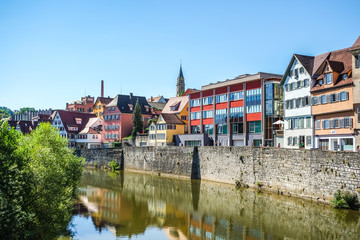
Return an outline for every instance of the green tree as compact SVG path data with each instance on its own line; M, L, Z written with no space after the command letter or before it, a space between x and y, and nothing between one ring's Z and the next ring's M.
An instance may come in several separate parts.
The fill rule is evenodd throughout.
M43 123L34 131L30 134L21 136L14 130L9 130L5 124L2 124L0 131L1 136L0 145L1 153L0 157L3 164L0 169L0 180L1 184L0 203L1 208L0 225L0 231L2 236L6 236L5 239L53 239L66 232L67 226L71 218L73 206L76 195L76 189L82 173L82 160L74 155L72 150L67 147L67 139L61 137L56 129L52 128L50 123ZM14 195L16 200L12 200Z
M4 107L0 107L0 119L7 118L11 117L13 115L13 111L12 113L11 109Z
M133 120L133 125L132 136L132 140L135 140L136 136L137 133L142 132L143 126L141 111L141 107L139 103L138 98L133 112L132 122Z
M20 108L19 112L17 112L17 114L21 114L26 112L29 111L27 112L32 112L37 111L32 107L23 107L25 108Z

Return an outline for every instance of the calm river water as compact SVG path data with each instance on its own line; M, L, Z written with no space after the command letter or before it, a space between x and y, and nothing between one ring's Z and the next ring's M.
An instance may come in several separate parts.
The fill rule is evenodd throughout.
M129 172L121 172L117 175L106 172L85 171L81 181L79 199L71 225L71 229L75 232L75 239L151 239L159 240L164 239L213 239L217 240L234 239L260 240L279 239L360 239L360 215L358 211L334 210L329 206L267 193L260 193L250 189L242 190L235 190L233 186L204 181L176 179Z

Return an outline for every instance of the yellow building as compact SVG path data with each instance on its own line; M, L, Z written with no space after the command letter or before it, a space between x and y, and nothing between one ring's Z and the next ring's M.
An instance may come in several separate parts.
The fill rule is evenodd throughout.
M102 118L103 120L103 116L104 107L108 104L114 99L109 97L108 98L102 97L98 97L93 107L93 113L97 115L95 116Z
M149 145L157 146L174 145L175 141L174 137L175 135L184 134L188 132L187 125L188 127L188 120L189 100L187 96L178 97L170 98L168 102L165 106L162 112L157 120L150 125L149 134Z

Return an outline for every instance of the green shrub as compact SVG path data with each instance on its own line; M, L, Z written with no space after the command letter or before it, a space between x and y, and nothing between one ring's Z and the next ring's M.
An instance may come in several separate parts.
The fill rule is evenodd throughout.
M118 163L114 161L112 161L107 164L111 167L112 171L120 170L120 167Z
M343 191L337 190L334 195L334 197L332 200L332 205L334 208L353 209L359 209L360 207L360 205L358 197L356 193L352 193L348 191Z

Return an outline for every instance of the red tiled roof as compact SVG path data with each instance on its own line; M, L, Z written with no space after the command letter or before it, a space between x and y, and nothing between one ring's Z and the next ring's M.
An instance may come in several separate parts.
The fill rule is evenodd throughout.
M95 114L79 112L62 110L57 110L57 112L58 112L62 122L66 131L67 132L76 133L76 134L83 130L90 118L95 117L97 116ZM68 126L78 127L78 130L76 131L70 131L68 130ZM75 120L75 118L80 118L82 119L81 124L77 124Z

